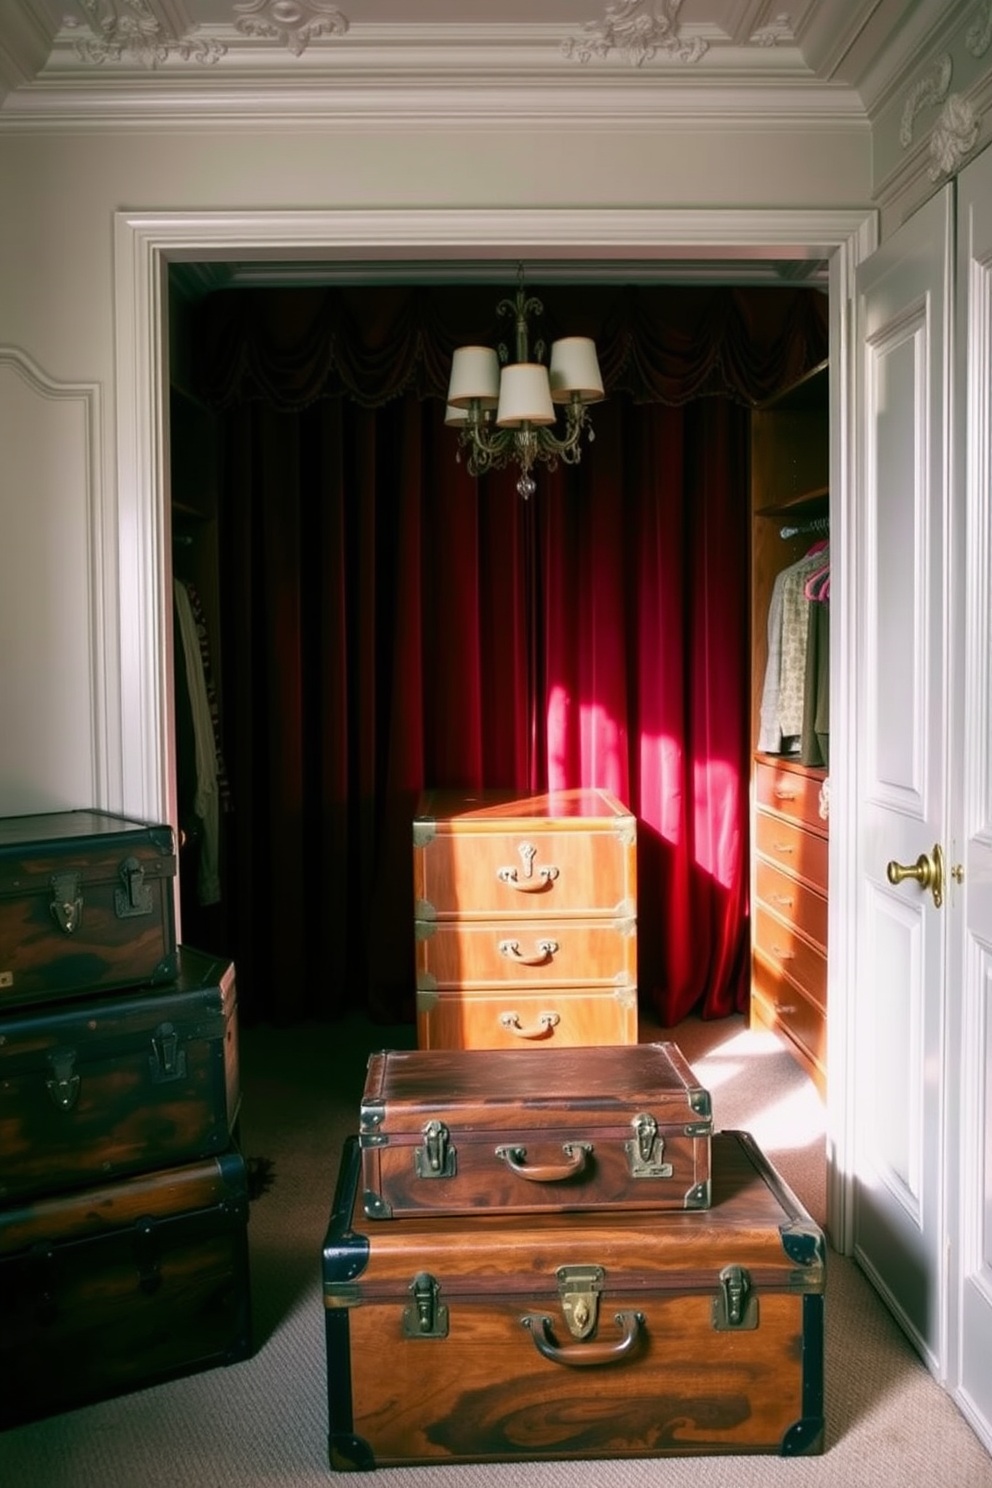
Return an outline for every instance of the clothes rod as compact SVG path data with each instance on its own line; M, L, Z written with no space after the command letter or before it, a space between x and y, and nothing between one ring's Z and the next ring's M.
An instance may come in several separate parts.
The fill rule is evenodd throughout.
M787 539L797 535L803 535L815 533L829 533L829 517L823 517L810 519L798 525L790 526L783 526L780 531L781 539Z

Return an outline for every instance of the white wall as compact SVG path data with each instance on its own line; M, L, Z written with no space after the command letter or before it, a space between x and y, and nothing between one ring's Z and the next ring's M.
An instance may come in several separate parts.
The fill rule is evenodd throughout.
M848 208L869 202L870 144L865 126L743 131L703 127L559 134L548 128L521 132L368 129L192 131L173 126L125 133L99 128L63 131L0 128L0 354L6 358L0 380L0 707L0 815L94 804L123 810L122 735L135 668L119 662L135 635L154 623L136 610L156 600L118 584L117 553L133 551L134 492L117 488L114 214L120 210L193 214L351 208L464 209L604 209L624 213L643 208Z

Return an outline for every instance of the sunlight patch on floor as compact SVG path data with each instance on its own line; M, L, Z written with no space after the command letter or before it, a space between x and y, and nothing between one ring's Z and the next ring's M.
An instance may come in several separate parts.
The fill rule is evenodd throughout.
M747 1128L760 1147L779 1151L802 1149L822 1140L824 1136L824 1110L814 1091L798 1090L769 1105L759 1104L754 1113L749 1119Z
M691 1062L696 1079L713 1095L714 1127L718 1130L734 1126L749 1131L760 1146L780 1150L799 1150L824 1139L825 1107L816 1087L792 1062L783 1063L784 1050L780 1039L770 1030L750 1028L731 1032L724 1041L697 1055Z
M763 1056L782 1057L782 1044L771 1031L747 1029L730 1035L724 1042L696 1055L690 1062L696 1075L711 1091L737 1077L760 1078L760 1069L755 1066L755 1060Z

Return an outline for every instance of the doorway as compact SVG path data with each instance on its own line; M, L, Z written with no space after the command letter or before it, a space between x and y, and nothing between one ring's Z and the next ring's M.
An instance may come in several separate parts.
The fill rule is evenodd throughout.
M434 214L421 211L161 215L119 213L115 222L115 298L118 354L117 407L119 511L108 532L110 571L118 574L118 591L107 595L108 634L119 631L121 614L140 615L143 621L121 635L118 667L108 666L107 689L119 707L121 723L118 795L125 810L168 821L176 820L174 744L170 700L172 681L168 475L168 272L170 264L298 260L438 263L450 276L456 264L487 258L543 258L587 266L624 257L650 262L698 257L712 262L821 257L829 261L832 385L832 550L841 602L833 609L834 657L843 657L855 631L846 536L850 488L847 441L851 354L845 314L854 267L875 245L875 220L872 212L736 212L507 210L498 213L468 209ZM853 946L845 932L855 885L836 846L849 839L852 806L846 784L853 774L842 744L832 759L831 920L828 1151L833 1155L828 1193L828 1223L836 1247L849 1248L848 1161L851 1093L846 1076L849 1029L846 989L853 986ZM833 729L840 741L854 739L841 665L832 708Z
M638 816L638 878L647 914L636 943L641 1008L670 1028L694 1010L706 1019L746 1008L750 719L748 449L755 402L793 382L826 355L828 299L815 261L805 283L767 263L717 285L690 266L664 267L662 284L637 265L610 269L621 282L563 281L559 271L522 264L544 338L578 328L595 339L609 396L592 421L596 439L579 470L540 470L536 499L519 500L509 471L476 484L442 420L450 349L458 341L500 338L497 305L515 266L490 265L488 283L366 283L358 265L346 275L314 265L303 289L274 266L201 299L170 293L172 546L179 626L174 632L182 925L186 942L236 959L243 1016L281 1024L362 1004L389 1023L414 1004L409 829L417 789L431 782L537 790L595 786L616 792ZM221 676L222 734L194 754L190 686L205 669L178 607L186 589L203 614L210 673ZM205 846L219 835L226 857L221 874L204 874ZM328 936L315 905L334 906L334 976L328 976ZM227 940L204 940L210 891ZM825 408L816 444L826 444Z

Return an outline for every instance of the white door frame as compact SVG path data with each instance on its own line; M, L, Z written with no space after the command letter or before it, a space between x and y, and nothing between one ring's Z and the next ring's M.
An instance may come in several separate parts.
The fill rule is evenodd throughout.
M854 501L851 310L854 268L877 244L877 214L869 209L764 210L598 209L418 209L114 214L114 293L116 348L116 494L102 532L104 573L117 579L105 584L104 630L109 643L101 680L106 754L98 777L108 782L108 808L143 818L175 822L171 671L170 525L168 519L168 270L170 263L214 261L425 261L536 258L595 262L612 260L828 258L830 263L831 471L832 657L856 658L858 569L852 542ZM849 1142L853 1088L847 1077L854 1034L856 887L848 845L856 841L855 664L834 666L831 683L831 783L828 1071L828 1228L837 1249L850 1250Z

